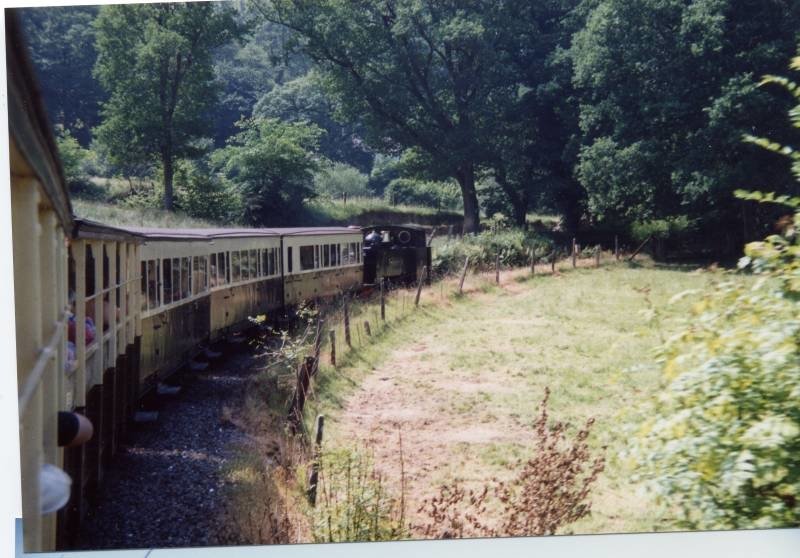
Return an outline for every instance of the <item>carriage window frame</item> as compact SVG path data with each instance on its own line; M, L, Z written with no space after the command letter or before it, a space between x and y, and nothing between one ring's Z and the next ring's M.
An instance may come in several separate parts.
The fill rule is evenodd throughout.
M316 269L317 255L318 254L317 247L318 246L306 245L304 246L300 246L299 254L300 260L300 271L306 271Z

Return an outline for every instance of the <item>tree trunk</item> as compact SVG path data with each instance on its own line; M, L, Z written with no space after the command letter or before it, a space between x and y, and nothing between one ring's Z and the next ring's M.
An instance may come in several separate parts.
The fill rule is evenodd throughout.
M508 181L506 176L505 169L502 164L498 164L495 169L495 179L500 187L509 199L512 209L512 217L515 225L523 229L525 228L526 224L528 204L528 197L527 192L517 191Z
M464 208L464 216L463 233L466 234L479 232L479 209L475 186L475 177L474 164L467 163L458 168L455 175L461 190Z
M174 207L173 178L174 172L172 151L171 146L166 146L162 148L162 159L164 178L164 208L168 211L173 211Z

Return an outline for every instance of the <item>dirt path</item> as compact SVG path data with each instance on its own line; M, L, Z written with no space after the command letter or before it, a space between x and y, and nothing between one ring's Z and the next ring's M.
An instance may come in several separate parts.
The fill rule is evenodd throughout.
M471 351L484 354L493 348L485 346L461 347L458 339L436 333L460 328L493 330L493 338L514 339L514 332L536 326L537 320L534 316L485 318L457 313L436 328L419 331L419 338L427 340L395 351L362 382L357 390L348 400L335 427L342 440L359 440L373 452L376 465L399 490L401 436L408 508L413 520L421 501L434 495L436 489L443 481L456 478L476 487L485 481L485 464L480 454L500 445L506 453L510 445L522 449L531 437L523 419L512 412L500 412L492 402L514 395L519 389L511 368L498 367L483 374L466 373L453 363L453 355ZM510 276L502 279L512 297L523 292Z

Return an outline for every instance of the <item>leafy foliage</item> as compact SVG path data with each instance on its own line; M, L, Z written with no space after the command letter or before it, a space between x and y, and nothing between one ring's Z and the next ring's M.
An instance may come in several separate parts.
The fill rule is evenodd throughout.
M434 251L432 265L434 272L444 275L459 272L463 267L466 258L470 257L470 267L474 269L489 269L494 267L496 255L500 253L500 263L504 266L524 266L529 264L530 258L530 250L533 249L536 257L545 257L552 252L551 242L533 233L526 233L520 230L507 230L498 232L487 231L476 235L465 235L462 239L448 242L437 247Z
M223 171L229 180L239 188L243 203L243 218L246 223L257 226L274 226L296 224L297 214L303 210L303 201L313 195L313 176L319 165L314 156L322 131L315 126L303 123L287 123L274 119L251 119L240 122L241 131L231 139L230 145L214 153L212 159L214 166Z
M385 191L384 196L387 202L394 204L418 205L440 209L458 209L461 201L458 186L452 182L432 182L403 178L398 178L391 181Z
M367 187L368 177L355 168L343 163L334 163L321 169L314 175L314 188L317 194L323 196L333 199L340 199L344 193L351 197L358 196L363 197L369 194Z
M231 9L214 3L103 5L95 22L98 55L94 73L110 97L102 107L103 122L95 131L100 142L105 145L112 160L118 166L147 162L160 157L164 176L164 203L167 210L173 209L173 175L175 158L201 155L209 146L209 141L202 141L211 131L207 113L215 104L217 92L212 63L212 49L228 42L240 33Z
M699 224L700 241L710 242L730 234L753 239L762 236L765 224L748 218L742 227L742 205L731 196L733 190L751 184L757 176L783 193L797 193L782 159L739 142L743 133L768 134L781 138L789 132L774 105L776 100L757 88L752 76L757 72L776 72L795 49L796 29L792 22L800 15L800 4L792 0L772 0L765 2L710 0L687 2L680 0L602 0L584 3L590 7L584 26L576 33L570 53L580 97L580 124L582 143L576 173L586 191L588 211L598 220L620 225L684 215ZM740 244L728 242L729 250Z
M721 282L694 305L692 324L665 344L660 351L665 383L662 394L643 411L651 417L636 429L639 436L631 456L661 495L683 508L685 525L696 528L742 528L796 526L800 520L800 465L796 459L800 451L800 258L800 199L772 194L736 192L739 197L762 202L781 202L795 209L794 217L781 220L782 232L747 245L738 267L750 271L758 278L751 287L740 282ZM767 148L791 156L794 152L762 139ZM793 90L788 81L783 84Z
M212 173L206 168L204 163L197 161L181 161L177 166L175 176L176 202L176 208L191 217L224 223L234 222L241 213L241 207L242 203L239 192L235 190L232 184L219 175Z
M69 185L73 185L81 181L85 176L83 170L83 166L88 157L88 152L80 146L78 142L67 129L60 128L56 137L56 142L66 181Z

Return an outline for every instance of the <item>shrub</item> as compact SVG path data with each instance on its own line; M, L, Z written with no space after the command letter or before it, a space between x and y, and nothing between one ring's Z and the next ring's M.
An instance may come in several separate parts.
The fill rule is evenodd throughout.
M800 282L800 247L798 240L800 213L795 214L793 225L781 236L772 236L765 241L749 244L739 266L753 271L759 278L752 287L738 282L722 282L694 304L691 325L667 342L660 352L665 382L659 398L642 408L649 420L631 429L638 439L630 455L639 472L660 495L683 510L682 525L702 529L795 526L800 520L800 465L796 459L800 452Z
M488 269L494 267L496 255L499 251L501 265L511 267L529 265L530 249L533 248L535 257L542 257L551 253L552 245L550 241L533 233L513 229L496 232L487 231L476 235L467 235L460 239L437 246L434 251L432 265L433 270L436 274L443 275L459 272L462 268L466 257L470 258L471 267L479 269Z
M487 485L480 491L467 491L457 483L440 487L438 495L424 501L420 510L429 520L421 529L425 536L440 538L460 538L466 536L517 536L552 535L561 527L588 515L591 508L588 498L591 487L604 468L605 458L592 456L587 442L594 420L590 419L576 434L574 440L570 440L562 423L548 424L547 404L550 390L546 389L534 427L535 441L534 453L528 460L521 462L516 476L509 482L495 482L491 488ZM485 517L488 508L499 508L497 525Z
M384 196L387 201L393 204L419 205L441 209L458 209L461 202L460 190L453 182L427 182L405 178L398 178L391 181L385 191Z
M404 500L395 498L387 488L383 478L375 469L372 460L367 453L348 450L322 452L317 501L312 511L314 542L380 541L400 539L406 534Z
M338 162L322 169L314 175L314 189L317 195L335 199L341 198L345 193L350 197L354 196L365 197L370 193L367 187L368 176L362 173L356 168L343 163Z
M242 210L242 201L238 193L229 182L222 177L209 172L202 168L201 164L193 161L177 161L174 179L176 197L175 204L176 208L191 217L222 222L228 222L235 221Z
M64 177L68 185L72 186L76 184L80 185L85 179L83 169L84 161L88 158L88 153L70 133L67 129L60 127L56 131L56 142L64 174Z

